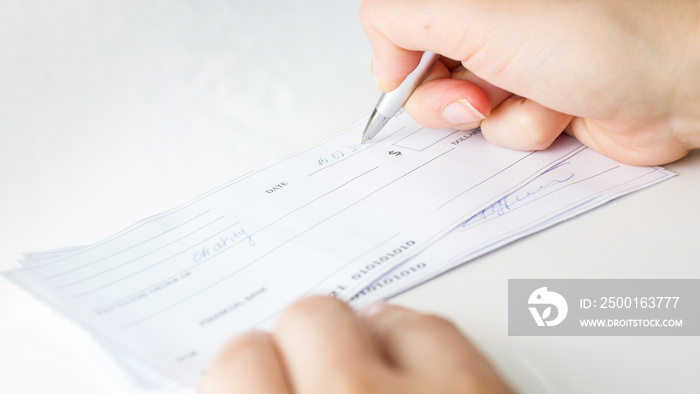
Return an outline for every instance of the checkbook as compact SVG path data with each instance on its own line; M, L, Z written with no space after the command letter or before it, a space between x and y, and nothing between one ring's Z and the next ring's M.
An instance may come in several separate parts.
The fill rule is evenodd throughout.
M255 328L270 328L286 306L305 296L315 294L332 295L358 306L371 301L386 299L484 253L625 194L657 183L675 175L660 167L631 167L601 156L568 136L560 136L550 148L537 152L511 150L490 145L477 130L431 130L422 127L403 113L391 120L381 135L367 145L358 144L365 119L308 149L253 172L247 173L178 207L146 219L92 245L25 255L20 268L2 274L89 333L139 381L173 382L194 388L216 351L233 335Z

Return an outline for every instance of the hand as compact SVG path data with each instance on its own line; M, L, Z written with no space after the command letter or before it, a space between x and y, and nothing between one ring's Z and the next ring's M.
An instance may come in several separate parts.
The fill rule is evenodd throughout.
M345 304L333 298L311 297L296 303L283 313L273 334L257 331L242 335L228 343L214 360L200 385L200 394L225 393L341 393L346 394L389 393L509 393L510 391L486 361L452 324L441 318L417 313L398 306L375 304L357 314Z
M583 143L614 159L634 165L662 164L681 158L700 144L700 2L693 0L657 0L642 2L630 0L551 1L537 0L518 1L448 0L363 0L360 10L360 18L373 49L373 70L379 88L384 91L393 90L417 64L422 51L430 50L444 56L405 105L405 110L420 123L433 128L453 127L472 128L480 124L484 136L493 143L515 149L534 150L547 148L562 131L572 134Z

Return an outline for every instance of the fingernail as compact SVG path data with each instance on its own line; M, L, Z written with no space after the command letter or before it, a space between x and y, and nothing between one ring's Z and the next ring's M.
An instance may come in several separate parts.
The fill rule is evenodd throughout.
M461 99L452 102L443 108L443 117L449 122L454 125L459 125L467 123L476 122L485 119L484 115L473 107L466 99Z
M385 302L379 302L375 302L367 305L361 308L358 313L361 318L370 318L376 315L391 305Z

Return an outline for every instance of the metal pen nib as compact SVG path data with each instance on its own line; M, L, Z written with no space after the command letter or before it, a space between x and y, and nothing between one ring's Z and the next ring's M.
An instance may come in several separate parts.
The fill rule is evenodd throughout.
M399 87L392 91L381 95L372 113L364 130L361 141L363 144L376 136L379 132L389 121L398 112L414 91L423 81L440 56L431 52L424 52L418 65L415 70L406 77Z
M382 115L375 108L370 116L362 135L362 144L375 137L379 132L389 121L390 117Z

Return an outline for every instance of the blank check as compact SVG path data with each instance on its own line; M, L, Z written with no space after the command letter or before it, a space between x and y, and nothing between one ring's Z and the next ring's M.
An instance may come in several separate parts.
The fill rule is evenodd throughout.
M486 142L478 131L430 130L421 127L405 114L392 119L380 136L367 145L358 144L364 120L307 150L259 170L242 176L179 207L140 222L100 242L74 251L46 256L4 275L87 329L107 346L181 383L195 385L215 352L230 336L254 327L269 327L285 306L308 294L330 294L348 300L376 280L424 250L480 211L484 217L498 200L521 193L534 180L551 179L541 175L554 168L568 170L573 159L581 160L582 144L565 136L544 152L524 152L498 148ZM470 255L455 242L440 254L438 263L455 264L455 258Z

